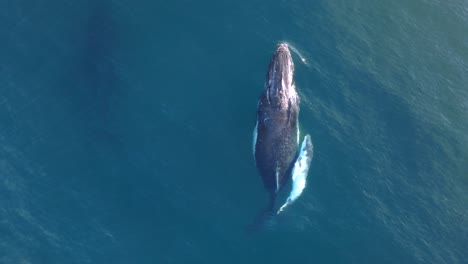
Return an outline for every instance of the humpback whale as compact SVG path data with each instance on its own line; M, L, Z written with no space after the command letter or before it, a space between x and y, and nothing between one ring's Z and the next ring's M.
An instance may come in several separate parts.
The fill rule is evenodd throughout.
M293 178L293 190L287 201L281 208L278 213L297 198L305 187L305 181L312 156L312 145L309 134L306 136L300 152L298 151L299 141L299 120L298 122L300 100L294 84L294 64L287 43L278 44L269 64L266 76L265 87L258 100L257 113L257 119L253 135L253 151L255 162L265 188L269 194L269 203L267 207L261 214L253 225L257 225L274 213L275 201L280 190L285 186L289 179Z

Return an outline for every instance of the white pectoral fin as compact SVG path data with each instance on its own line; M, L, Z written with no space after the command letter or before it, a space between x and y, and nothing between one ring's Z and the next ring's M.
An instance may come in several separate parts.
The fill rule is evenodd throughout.
M293 203L302 193L306 185L306 181L308 173L313 156L313 147L310 135L307 134L304 139L301 146L300 153L294 165L292 172L292 189L290 194L286 201L280 208L277 213L278 215L282 211L289 205Z
M253 131L253 154L255 160L255 151L257 139L258 121L257 120L255 127Z

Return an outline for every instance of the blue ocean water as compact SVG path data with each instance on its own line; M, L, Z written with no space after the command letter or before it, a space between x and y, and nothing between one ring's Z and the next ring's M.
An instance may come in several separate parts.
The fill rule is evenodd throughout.
M28 1L20 0L0 2L0 244L0 263L424 263L465 263L468 258L468 34L468 4L463 0L329 1L197 1L181 0L169 2L138 0ZM267 196L255 167L251 151L257 99L262 89L268 63L276 44L281 41L289 42L308 60L305 65L296 57L296 82L301 98L301 131L311 134L314 145L314 156L305 193L268 229L249 236L243 230L267 202Z

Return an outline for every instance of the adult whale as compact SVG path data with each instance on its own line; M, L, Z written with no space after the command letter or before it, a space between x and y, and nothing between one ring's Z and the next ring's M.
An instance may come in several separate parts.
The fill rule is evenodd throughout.
M256 164L266 189L270 195L270 202L266 211L273 211L276 198L278 192L286 183L290 177L292 168L298 152L299 134L298 128L299 100L293 80L294 66L289 49L287 44L282 43L277 45L276 50L271 60L269 65L265 83L265 87L258 101L257 118L257 122L254 131L254 156Z
M268 206L256 219L248 230L256 230L261 224L275 213L275 201L278 193L291 177L293 181L292 190L286 202L277 212L278 214L298 198L305 187L308 171L312 158L313 146L309 135L305 136L298 157L299 133L299 97L294 86L294 65L287 43L279 43L268 67L264 90L258 100L257 119L254 131L253 146L254 158L265 187L270 197Z

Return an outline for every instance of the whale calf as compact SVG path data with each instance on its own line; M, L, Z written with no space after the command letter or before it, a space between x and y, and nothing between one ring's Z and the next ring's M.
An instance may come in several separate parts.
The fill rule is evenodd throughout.
M287 43L279 43L276 48L268 67L264 89L259 98L257 109L257 118L253 136L253 151L255 162L265 188L269 194L269 204L259 218L274 214L275 201L279 191L283 188L291 177L295 163L303 170L295 170L296 176L293 180L293 190L288 200L278 213L297 198L305 187L305 182L312 155L312 145L309 134L304 138L303 150L298 160L299 132L299 108L300 100L294 84L294 64Z

